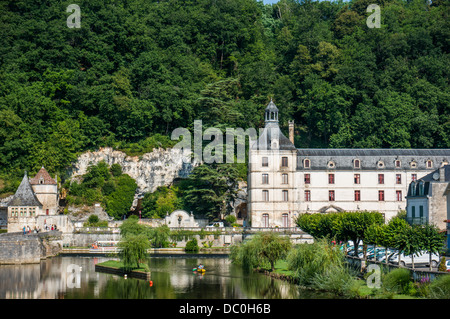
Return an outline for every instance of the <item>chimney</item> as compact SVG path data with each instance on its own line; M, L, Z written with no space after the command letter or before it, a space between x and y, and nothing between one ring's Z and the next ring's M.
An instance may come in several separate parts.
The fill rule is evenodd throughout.
M293 145L294 143L294 121L292 120L293 121L289 121L289 139Z
M445 180L445 166L441 166L439 169L439 180L440 182L444 182Z

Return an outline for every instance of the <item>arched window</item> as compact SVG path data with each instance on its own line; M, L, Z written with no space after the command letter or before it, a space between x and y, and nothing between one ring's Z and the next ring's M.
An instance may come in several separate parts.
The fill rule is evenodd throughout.
M310 168L310 160L308 159L304 159L304 168Z
M359 159L355 159L353 163L354 163L354 168L360 169L359 168L361 167L360 163L361 164Z
M419 196L423 196L424 194L424 184L421 180L419 183Z

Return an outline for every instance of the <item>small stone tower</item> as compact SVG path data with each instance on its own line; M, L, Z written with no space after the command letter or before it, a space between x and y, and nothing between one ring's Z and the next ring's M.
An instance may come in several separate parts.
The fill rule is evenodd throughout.
M59 199L56 175L54 180L49 174L43 166L36 175L35 177L30 180L30 183L36 196L42 204L42 215L57 215L58 213Z

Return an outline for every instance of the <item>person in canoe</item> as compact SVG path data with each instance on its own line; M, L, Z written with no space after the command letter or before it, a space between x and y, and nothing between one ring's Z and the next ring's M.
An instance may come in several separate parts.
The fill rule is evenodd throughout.
M193 269L193 271L200 272L204 272L205 270L203 264L200 264L198 267Z

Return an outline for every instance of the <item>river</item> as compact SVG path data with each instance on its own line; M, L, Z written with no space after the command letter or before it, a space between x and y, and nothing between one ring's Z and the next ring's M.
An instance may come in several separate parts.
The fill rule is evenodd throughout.
M95 264L115 258L102 256L59 256L43 260L39 264L17 265L0 265L0 299L301 299L334 298L333 296L302 290L296 285L253 272L245 273L239 266L232 264L226 256L214 255L182 255L152 256L147 259L151 272L151 282L132 278L125 278L121 276L96 272ZM200 263L204 264L206 271L203 275L198 274L191 271Z

